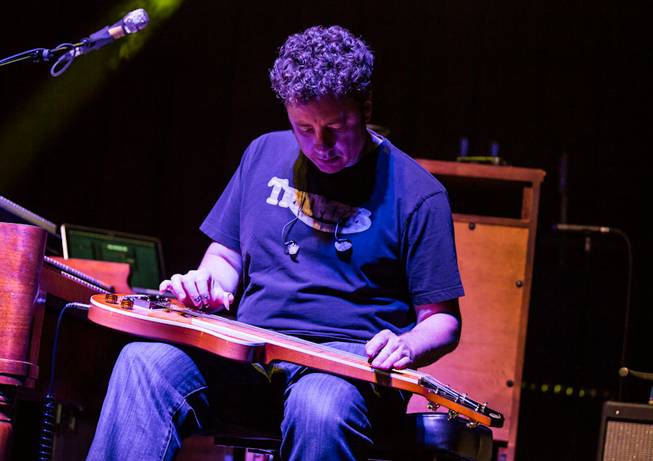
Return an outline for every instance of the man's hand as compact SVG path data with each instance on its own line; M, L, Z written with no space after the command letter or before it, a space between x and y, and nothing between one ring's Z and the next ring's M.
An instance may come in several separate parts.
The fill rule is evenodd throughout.
M405 336L398 336L389 330L385 329L378 333L367 343L365 347L371 366L382 370L399 369L405 368L411 366L414 360L414 353L409 342Z
M410 331L398 336L389 330L382 330L366 343L366 350L371 366L382 370L401 369L409 367L414 368L429 365L456 347L460 337L461 324L459 307L457 298L444 302L415 306L417 321L415 327Z
M196 270L192 270L185 274L175 274L169 280L165 280L160 284L159 289L161 292L168 291L172 292L177 298L181 302L188 307L200 307L203 309L217 309L223 305L227 310L233 301L233 294L222 287L219 281L211 276L208 270L204 268Z
M242 263L240 254L214 241L208 248L197 270L192 270L185 274L175 274L168 280L164 280L159 287L160 291L171 291L177 298L181 302L188 307L199 307L205 309L217 309L223 306L228 309L234 299L233 294L239 282Z

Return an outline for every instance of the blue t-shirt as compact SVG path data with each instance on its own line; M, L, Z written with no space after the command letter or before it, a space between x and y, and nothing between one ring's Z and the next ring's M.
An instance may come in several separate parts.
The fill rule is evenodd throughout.
M242 295L237 312L238 320L261 327L316 340L338 340L365 342L382 329L389 329L399 335L415 326L414 306L449 300L464 295L458 270L450 209L445 189L434 177L386 139L372 151L364 155L357 164L335 174L323 174L303 155L291 130L266 134L253 141L244 154L239 167L201 227L202 231L215 241L240 253L242 257ZM352 250L341 254L334 248L337 239L350 239ZM296 241L301 248L295 258L286 254L285 241Z

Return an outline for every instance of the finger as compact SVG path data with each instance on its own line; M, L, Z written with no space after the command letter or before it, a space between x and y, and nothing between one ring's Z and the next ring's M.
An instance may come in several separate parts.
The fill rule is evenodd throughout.
M198 292L197 287L195 282L196 278L196 271L190 271L180 279L183 287L183 288L188 296L191 304L196 307L201 305L201 298Z
M234 298L233 294L229 292L224 292L223 295L223 304L226 309L229 310L232 302L233 302Z
M385 370L389 370L396 367L396 363L405 358L403 357L409 357L408 351L399 344L388 356L385 360L379 364L378 368Z
M216 279L212 279L208 285L210 286L210 303L211 307L219 307L223 306L228 310L234 298L232 293L228 291L225 291L221 284Z
M382 330L366 343L365 348L367 354L369 359L374 359L377 355L387 343L393 334L388 330Z
M172 282L169 280L165 280L161 282L159 286L159 291L162 293L166 291L172 291Z
M199 269L194 274L194 282L197 293L197 297L199 297L199 301L198 305L208 307L211 303L211 298L209 286L209 275L207 271L203 269Z
M412 360L409 356L405 356L396 361L392 367L392 368L399 369L404 369L412 365Z
M388 343L374 358L370 364L375 368L380 368L385 370L388 368L383 366L391 355L395 352L395 348L393 344Z
M211 285L210 296L210 300L211 306L216 308L224 305L225 295L228 292L225 292L220 283L216 280L212 280L210 284Z
M385 346L379 352L374 358L371 363L372 367L380 368L385 362L391 354L393 354L398 347L397 340L396 336L390 338Z
M389 370L393 368L394 364L405 356L405 351L401 348L397 348L377 367L384 370Z
M181 280L182 276L180 274L176 274L171 277L170 281L171 283L170 287L177 298L181 302L187 302L187 296L183 287Z

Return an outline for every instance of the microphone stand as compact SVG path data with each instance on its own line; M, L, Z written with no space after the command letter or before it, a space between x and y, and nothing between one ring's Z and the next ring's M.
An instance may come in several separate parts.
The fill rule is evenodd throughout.
M620 236L624 240L626 247L628 272L627 273L627 285L623 333L623 339L621 355L621 366L625 368L630 325L631 298L633 263L632 248L630 240L626 233L613 227L612 232ZM618 397L621 402L623 396L623 389L624 379L620 379L618 387Z
M0 60L0 67L6 66L12 64L25 61L38 62L49 62L56 58L55 62L51 68L50 73L53 77L57 77L66 71L76 56L76 49L87 44L87 42L83 41L78 43L63 43L52 49L42 48L36 48L19 53Z
M29 60L33 62L47 62L57 57L49 72L54 78L66 71L76 57L104 46L124 36L138 32L149 24L149 16L144 9L140 8L130 12L113 25L107 26L76 43L63 43L52 49L38 48L19 53L4 59L0 59L0 67L19 62Z
M627 266L627 278L626 297L624 315L623 334L623 338L620 357L621 367L625 367L627 359L628 342L630 329L631 300L633 264L632 246L628 235L623 231L617 228L611 227L583 226L563 223L554 225L554 230L566 232L580 232L584 234L584 249L587 263L587 256L591 251L592 246L591 237L591 233L610 234L615 234L622 238L626 246ZM620 402L623 397L623 391L624 379L619 379L617 395Z
M43 60L44 48L39 48L22 52L1 60L0 61L0 67L11 64L27 60L34 62L38 62Z

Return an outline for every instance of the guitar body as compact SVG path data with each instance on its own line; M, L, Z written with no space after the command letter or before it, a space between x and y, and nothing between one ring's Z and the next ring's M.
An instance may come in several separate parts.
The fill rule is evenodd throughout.
M117 304L104 301L105 295L96 295L91 298L91 307L88 314L88 319L100 325L124 332L151 339L196 347L226 358L241 362L262 362L265 355L265 344L261 342L245 341L236 336L221 333L204 327L193 325L192 318L182 315L177 311L165 309L150 309L139 305L138 301L129 308L121 307ZM123 297L118 297L119 302L123 302ZM172 303L179 304L174 299ZM180 309L186 309L180 305Z
M383 371L371 367L366 358L268 330L187 308L175 300L158 296L102 294L92 296L88 318L95 323L117 330L152 339L196 347L232 360L250 363L255 362L267 364L276 361L285 361L348 377L408 391L424 396L436 407L441 406L448 408L452 417L460 415L470 420L470 424L481 424L492 427L501 427L504 418L501 414L440 383L431 376L412 370Z

